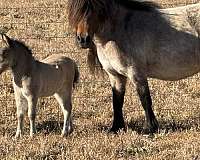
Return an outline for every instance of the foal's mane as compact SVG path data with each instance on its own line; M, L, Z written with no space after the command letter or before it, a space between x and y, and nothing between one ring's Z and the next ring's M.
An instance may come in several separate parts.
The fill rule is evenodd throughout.
M97 13L97 14L99 17L100 22L102 22L108 19L108 20L113 18L112 15L112 11L114 10L114 6L117 5L122 6L128 9L133 10L149 12L154 11L159 7L156 3L145 1L141 2L136 0L68 0L68 12L69 10L68 19L71 26L75 26L83 19L88 16L89 12L91 11Z
M27 51L28 55L31 55L32 57L32 51L27 45L26 46L24 42L14 39L11 39L12 43L15 47L19 47L22 48Z

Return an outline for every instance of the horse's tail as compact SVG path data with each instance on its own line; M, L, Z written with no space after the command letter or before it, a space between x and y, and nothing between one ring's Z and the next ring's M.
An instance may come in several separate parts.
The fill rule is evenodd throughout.
M74 77L73 86L75 86L75 83L78 83L80 75L78 67L76 63L75 64L75 73Z

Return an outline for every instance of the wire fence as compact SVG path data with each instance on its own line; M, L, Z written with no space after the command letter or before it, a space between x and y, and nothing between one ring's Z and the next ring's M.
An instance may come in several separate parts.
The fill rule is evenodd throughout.
M96 75L90 75L86 60L86 51L76 48L74 41L74 36L70 30L67 20L67 12L66 7L67 1L61 0L56 1L52 0L25 0L16 1L10 0L1 0L0 5L0 29L6 31L9 36L24 41L32 49L34 56L38 59L43 59L49 55L62 53L74 59L79 65L81 75L79 83L73 95L73 104L78 111L79 107L88 108L95 110L95 106L104 106L111 105L111 91L110 84L106 75L103 78ZM197 75L187 79L175 82L166 82L149 79L151 92L153 98L155 111L159 114L169 112L176 112L175 114L180 115L183 110L186 117L191 114L196 113L195 111L199 111L199 103L200 93L198 89L200 86L199 79L199 75ZM12 123L13 119L16 119L15 114L16 111L10 73L3 73L1 77L0 88L1 86L0 95L0 102L1 114L0 123L6 126ZM46 116L46 118L61 119L62 117L60 111L57 106L59 106L52 97L39 100L39 118ZM132 112L143 112L139 101L135 93L134 85L127 83L127 90L125 100L125 106L137 106L132 109ZM175 5L182 5L199 2L198 0L178 1L171 0L169 1L159 1L163 7L171 7Z

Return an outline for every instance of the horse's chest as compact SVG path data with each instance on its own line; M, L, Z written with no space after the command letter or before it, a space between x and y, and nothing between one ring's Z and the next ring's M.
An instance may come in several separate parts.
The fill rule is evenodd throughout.
M98 55L99 61L100 61L102 65L105 70L112 69L112 66L109 60L106 55L107 54L104 54L103 50L98 50Z
M108 47L97 47L97 52L99 60L102 65L104 70L110 73L115 73L115 72L119 73L123 75L126 75L126 66L122 58L120 53L116 48L110 47L106 46Z

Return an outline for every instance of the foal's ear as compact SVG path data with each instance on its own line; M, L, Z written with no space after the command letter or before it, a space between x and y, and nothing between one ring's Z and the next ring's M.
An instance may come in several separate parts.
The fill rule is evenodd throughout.
M1 34L2 38L2 40L5 44L7 47L11 47L12 45L12 41L7 35L3 34Z

